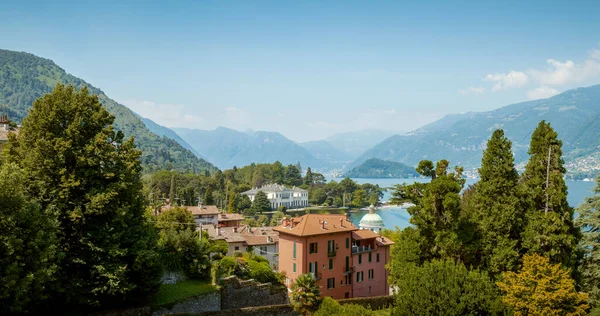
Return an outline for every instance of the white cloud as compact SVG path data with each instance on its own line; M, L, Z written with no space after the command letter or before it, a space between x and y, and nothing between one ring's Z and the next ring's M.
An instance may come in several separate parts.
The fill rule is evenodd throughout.
M533 69L529 71L530 75L538 82L545 85L563 85L573 83L578 83L593 78L600 77L600 50L595 49L590 52L589 56L586 60L579 64L569 60L562 62L552 59L547 59L548 68L544 70L537 70Z
M502 73L488 74L483 80L488 81L496 82L492 88L492 92L500 91L505 89L525 86L528 83L529 79L528 75L526 73L512 70L508 73Z
M120 101L122 103L138 114L143 117L148 118L157 123L169 127L177 127L198 128L204 121L201 117L187 113L185 105L175 104L158 103L144 100L129 99Z
M479 87L469 86L468 88L459 90L458 91L461 95L478 94L482 94L486 92L487 90L487 89L483 87Z
M559 93L559 91L555 89L551 88L547 86L541 86L539 87L534 89L527 92L527 96L529 100L541 99L548 98L555 95Z

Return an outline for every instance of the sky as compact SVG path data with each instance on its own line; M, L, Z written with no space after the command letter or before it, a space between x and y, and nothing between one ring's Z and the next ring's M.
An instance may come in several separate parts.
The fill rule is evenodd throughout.
M164 126L209 129L223 126L236 129L277 131L298 142L322 139L337 133L367 129L381 129L402 133L418 128L447 114L490 110L513 103L552 96L568 89L600 83L600 1L505 1L494 3L483 1L216 1L4 1L0 2L0 48L28 52L50 59L67 71L101 89L110 97Z

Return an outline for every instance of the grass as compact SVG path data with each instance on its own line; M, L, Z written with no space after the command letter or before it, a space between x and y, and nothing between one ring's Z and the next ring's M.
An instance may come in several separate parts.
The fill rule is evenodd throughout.
M152 305L154 309L162 307L167 307L182 301L188 298L204 294L215 292L217 288L209 282L193 280L186 280L175 284L162 284L160 287L153 300Z
M374 315L379 316L387 316L391 315L391 308L386 308L388 309L383 309L374 311Z

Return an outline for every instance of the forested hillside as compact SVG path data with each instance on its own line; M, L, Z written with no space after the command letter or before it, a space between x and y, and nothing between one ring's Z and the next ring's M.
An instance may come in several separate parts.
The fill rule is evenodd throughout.
M86 85L91 93L98 95L101 102L115 117L115 127L123 132L127 136L134 135L136 146L143 151L141 159L145 173L161 169L175 169L181 171L197 173L204 170L215 171L216 167L204 160L197 157L190 151L184 148L176 141L165 137L161 137L148 130L140 118L129 109L106 96L101 90L78 78L67 73L52 61L29 53L0 50L0 104L8 106L9 116L12 120L20 122L27 114L33 102L38 98L51 91L58 83L71 84L79 88Z

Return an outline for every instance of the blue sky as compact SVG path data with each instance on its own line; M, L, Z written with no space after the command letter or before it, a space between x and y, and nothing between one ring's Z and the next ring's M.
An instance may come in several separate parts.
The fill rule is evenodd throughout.
M372 128L402 132L414 129L450 113L490 110L508 104L552 95L570 88L600 83L600 2L506 1L494 4L483 1L462 2L338 1L88 1L8 1L0 2L0 48L29 52L52 60L67 71L102 89L109 96L163 125L207 129L224 126L241 130L249 129L278 131L296 141L316 140L341 132Z

